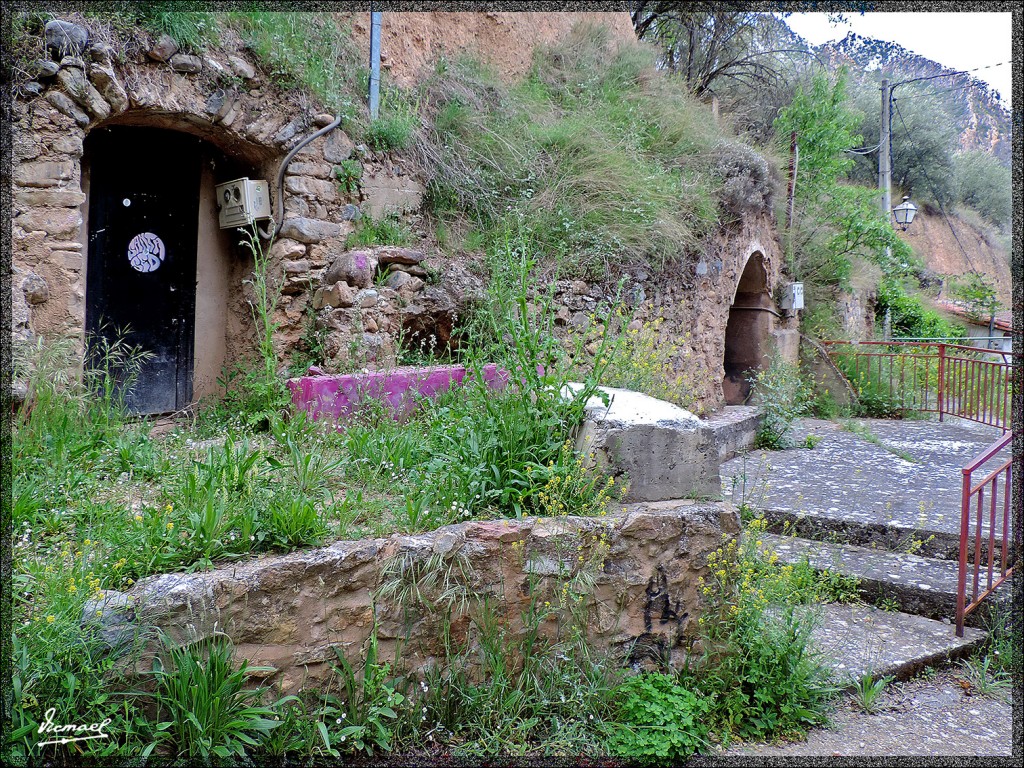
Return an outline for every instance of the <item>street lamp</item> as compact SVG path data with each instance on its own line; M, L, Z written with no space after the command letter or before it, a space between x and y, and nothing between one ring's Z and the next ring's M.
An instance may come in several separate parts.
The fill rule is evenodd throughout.
M912 223L917 211L917 206L910 201L908 196L903 196L903 202L892 209L893 214L902 231L906 231L908 226Z

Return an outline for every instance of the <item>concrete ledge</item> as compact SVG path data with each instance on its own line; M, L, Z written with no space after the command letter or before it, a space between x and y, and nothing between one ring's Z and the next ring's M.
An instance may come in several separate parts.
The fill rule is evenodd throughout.
M813 642L832 668L838 685L851 688L865 673L877 678L890 675L905 681L924 668L966 655L986 639L986 633L978 629L966 628L964 638L956 638L953 626L919 616L898 612L889 612L867 606L828 604L812 609L820 612L820 623L812 635Z
M719 470L719 449L714 433L695 415L675 405L634 391L601 387L611 400L607 406L596 396L587 404L584 422L578 434L576 448L584 455L592 454L594 463L605 471L627 474L629 479L628 501L659 501L680 498L718 498L722 494Z
M764 417L759 408L755 406L726 406L723 410L713 414L705 419L705 425L712 432L719 447L719 462L725 462L742 453L752 450Z

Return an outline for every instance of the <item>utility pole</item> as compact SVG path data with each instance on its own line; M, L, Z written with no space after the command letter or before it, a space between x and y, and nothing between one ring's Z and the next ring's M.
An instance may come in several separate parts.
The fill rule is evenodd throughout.
M891 90L888 78L886 78L881 80L881 115L879 157L878 186L882 192L881 206L883 215L888 222L891 215L891 169L890 165L891 147L890 124Z
M371 119L377 119L379 110L380 57L381 35L381 21L382 13L371 11L370 69L369 90L369 108Z

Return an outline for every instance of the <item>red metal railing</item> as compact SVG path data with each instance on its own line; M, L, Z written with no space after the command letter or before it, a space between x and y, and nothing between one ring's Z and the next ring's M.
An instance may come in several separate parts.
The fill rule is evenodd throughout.
M963 474L956 625L956 636L963 637L965 618L1013 572L1012 553L1009 547L1011 539L1011 512L1012 456L1008 457L979 482L974 485L973 473L998 456L1012 441L1012 430L987 449L962 470ZM968 576L970 570L971 574L970 602L968 600ZM972 562L968 562L969 548L973 538ZM983 581L981 576L983 568L988 573ZM986 545L987 552L983 552L983 540ZM997 549L999 554L998 564L996 558Z
M833 360L849 379L862 402L881 415L892 415L907 411L937 412L941 420L947 414L1007 429L1010 423L1011 385L1011 369L1008 353L955 344L890 341L822 341Z

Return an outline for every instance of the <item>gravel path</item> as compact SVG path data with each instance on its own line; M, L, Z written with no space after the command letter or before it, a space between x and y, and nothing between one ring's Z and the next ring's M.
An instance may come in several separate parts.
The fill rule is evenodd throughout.
M735 744L720 755L729 756L1010 756L1013 743L1013 722L1009 690L1002 696L966 695L953 669L940 671L931 679L917 678L904 683L892 683L882 695L875 714L866 714L856 708L852 698L843 699L828 728L814 730L804 742L775 745Z

